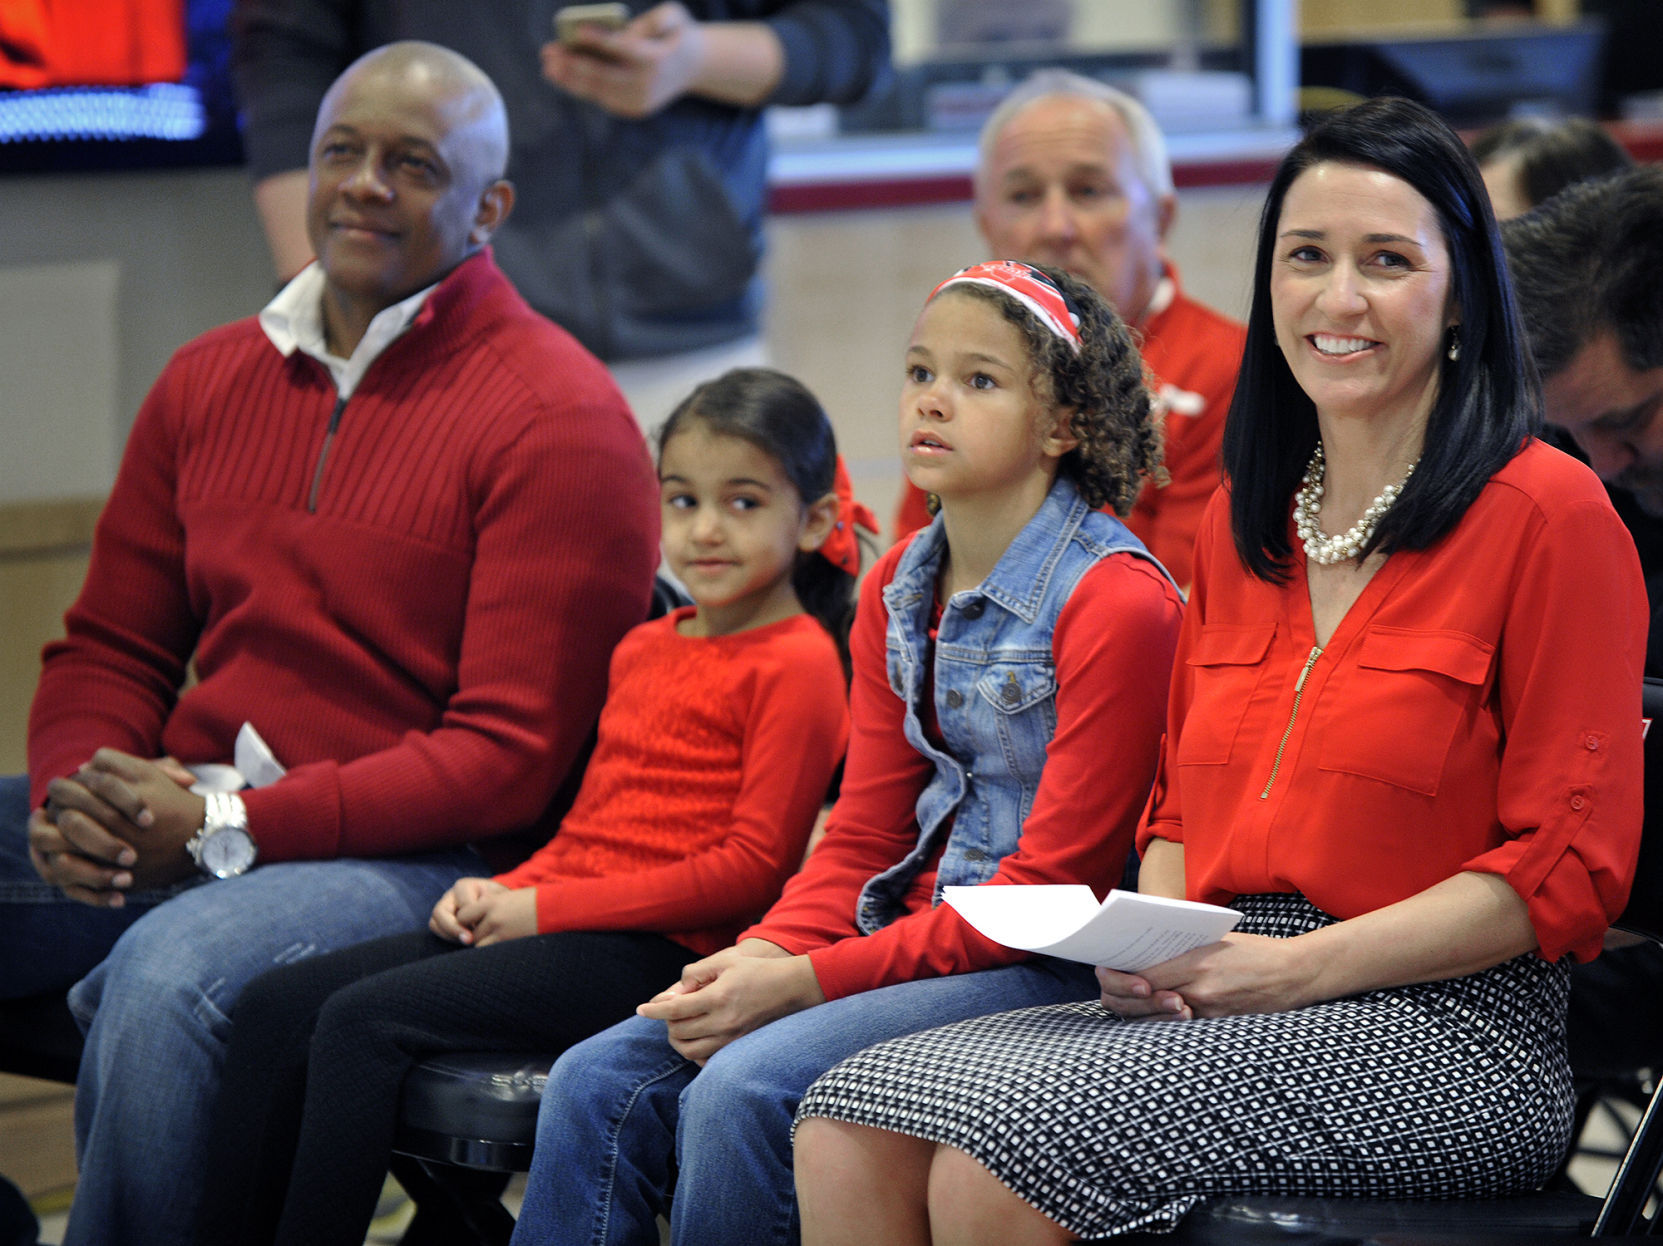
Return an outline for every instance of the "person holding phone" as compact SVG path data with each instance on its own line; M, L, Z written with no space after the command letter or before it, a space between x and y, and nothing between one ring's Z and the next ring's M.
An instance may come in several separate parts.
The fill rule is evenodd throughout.
M551 83L620 117L647 117L685 93L742 106L756 106L765 100L784 75L785 48L778 35L762 22L700 23L679 0L668 0L632 19L625 3L571 5L555 13L556 41L542 46L542 72Z
M569 38L558 38L555 0L519 0L485 22L446 0L236 0L232 21L233 60L257 205L279 277L293 276L311 257L300 223L307 138L323 91L357 54L392 38L423 38L452 48L476 63L499 85L507 102L512 145L508 168L519 191L515 214L493 243L496 259L526 299L608 363L643 425L655 425L693 384L733 366L762 362L759 329L767 153L761 110L767 104L853 103L888 72L888 0L696 0L580 6L585 20L564 22Z

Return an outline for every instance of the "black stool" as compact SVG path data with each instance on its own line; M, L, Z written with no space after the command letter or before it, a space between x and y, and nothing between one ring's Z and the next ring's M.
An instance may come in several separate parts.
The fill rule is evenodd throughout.
M466 1052L429 1058L412 1070L404 1082L395 1150L413 1158L495 1172L520 1172L528 1169L534 1140L537 1111L553 1056L522 1053Z

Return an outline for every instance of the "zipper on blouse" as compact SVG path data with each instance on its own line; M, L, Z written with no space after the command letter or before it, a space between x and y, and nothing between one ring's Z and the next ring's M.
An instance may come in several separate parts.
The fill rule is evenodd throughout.
M1299 710L1304 687L1311 671L1322 652L1321 646L1313 646L1298 677L1294 686L1294 696L1289 718L1277 748L1270 774L1266 784L1258 797L1262 800L1267 799L1278 775L1284 751L1295 724Z
M307 504L308 513L316 513L322 480L329 452L341 418L346 401L346 397L339 397L334 406L327 427L316 465Z

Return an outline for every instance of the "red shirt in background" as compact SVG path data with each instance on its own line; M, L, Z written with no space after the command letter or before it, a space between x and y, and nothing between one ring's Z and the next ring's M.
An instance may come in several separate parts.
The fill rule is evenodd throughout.
M0 7L0 88L27 88L49 86L135 86L153 82L179 82L186 71L186 30L184 0L6 0Z

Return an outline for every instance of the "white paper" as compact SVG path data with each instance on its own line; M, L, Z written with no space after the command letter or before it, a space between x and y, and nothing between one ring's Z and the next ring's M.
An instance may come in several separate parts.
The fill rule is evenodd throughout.
M192 792L204 796L211 792L237 792L247 786L240 771L233 766L215 763L200 763L185 767L194 775L196 780L188 789Z
M286 774L286 769L277 760L273 752L250 722L244 721L234 744L234 765L215 763L200 763L186 767L197 778L189 790L204 795L212 791L235 792L247 788L260 788L275 782Z
M234 749L234 760L236 767L243 775L249 787L258 789L271 784L285 776L286 770L277 760L273 752L250 722L244 721L236 739Z
M942 896L978 932L1004 946L1133 973L1221 938L1241 920L1240 912L1219 906L1113 890L1100 905L1088 885L946 886Z

